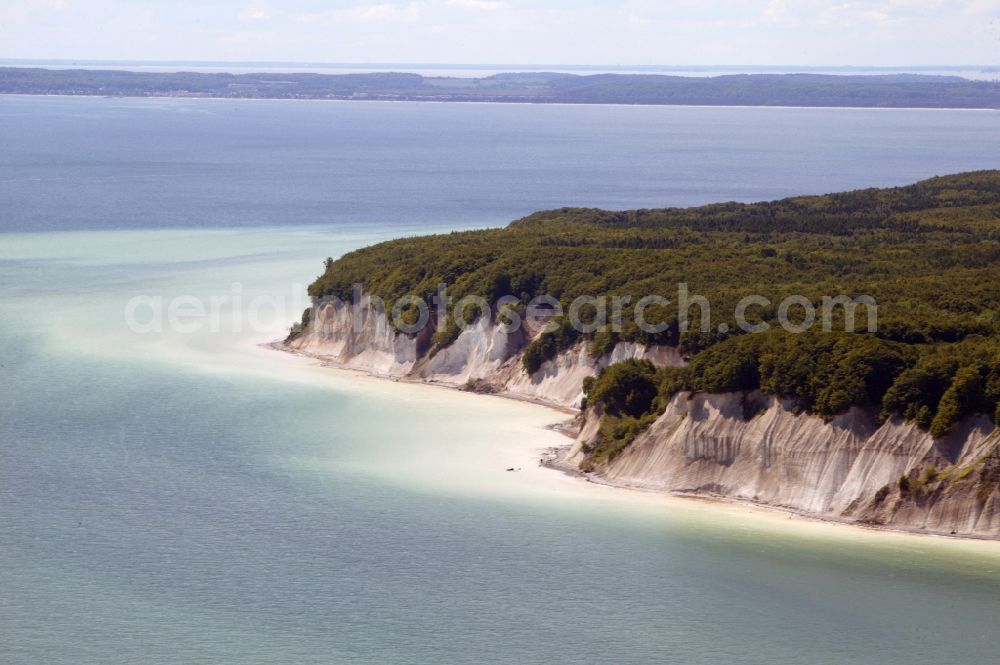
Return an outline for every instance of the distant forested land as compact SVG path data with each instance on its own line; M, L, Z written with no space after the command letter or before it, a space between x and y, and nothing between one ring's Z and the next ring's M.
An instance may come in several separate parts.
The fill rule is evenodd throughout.
M347 99L445 101L682 105L825 106L839 107L1000 108L1000 82L968 80L960 77L905 74L883 75L762 74L697 77L633 74L504 73L481 78L428 77L405 73L325 74L301 73L254 73L242 74L181 72L177 73L4 67L0 69L0 93L123 96L155 96L296 99Z

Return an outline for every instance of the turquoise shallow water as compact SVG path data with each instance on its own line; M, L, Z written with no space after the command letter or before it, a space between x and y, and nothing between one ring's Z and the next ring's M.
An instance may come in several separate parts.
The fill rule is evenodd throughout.
M6 236L0 255L5 296L0 307L3 389L0 447L0 662L295 663L584 662L912 663L943 659L964 663L987 663L995 651L994 627L1000 596L1000 552L993 543L970 545L779 520L592 487L539 468L508 474L505 467L522 464L525 449L561 441L541 427L561 415L506 400L369 379L315 367L306 361L256 347L255 331L140 336L125 329L121 312L134 293L226 294L239 276L246 298L284 291L280 285L309 277L315 246L340 247L366 238L316 229L260 230L250 233L222 231L107 232Z
M86 229L67 232L0 233L0 662L7 663L768 663L993 663L1000 606L1000 550L995 543L968 543L870 532L594 487L533 466L535 448L564 441L543 427L563 417L548 410L499 399L387 382L321 369L302 359L263 349L305 305L301 289L319 269L322 258L388 237L493 221L541 201L512 194L523 174L514 153L498 153L468 179L424 176L444 159L408 157L395 165L352 157L361 189L352 208L336 209L337 197L293 168L273 191L269 149L295 122L263 123L316 105L263 105L269 115L219 138L213 103L100 100L0 100L7 150L0 155L2 228ZM584 203L588 179L615 175L600 168L562 172L565 162L597 149L621 157L618 129L573 143L583 110L571 109L541 125L502 109L486 120L451 107L427 105L408 117L410 128L453 126L480 137L476 124L495 120L507 139L527 136L538 147L548 202ZM634 172L593 196L600 201L708 196L709 189L755 197L785 166L738 181L703 165L747 162L769 133L758 126L739 148L725 137L741 116L691 116L682 122L702 186L661 185L653 152L635 152ZM880 154L924 175L989 161L988 115L902 115L898 122L924 129L902 153L887 141ZM125 305L134 296L225 298L216 332L139 334L124 326ZM848 120L826 140L793 113L788 122L834 149L814 158L837 183L858 177L844 166L876 127ZM331 130L309 150L281 163L329 163L340 135ZM267 296L281 306L254 331L238 325L253 299ZM266 225L285 208L287 221L332 209L329 225ZM233 223L273 195L276 207L238 228L215 228L216 215ZM669 143L661 115L624 125ZM824 173L807 171L778 186L807 192ZM324 128L362 120L309 117ZM187 147L196 138L205 150L190 160ZM36 170L35 185L10 183ZM405 207L421 213L386 222Z

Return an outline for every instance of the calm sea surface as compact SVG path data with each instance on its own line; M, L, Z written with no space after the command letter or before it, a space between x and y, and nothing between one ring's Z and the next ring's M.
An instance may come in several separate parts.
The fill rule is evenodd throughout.
M541 209L571 205L613 208L683 206L727 200L756 200L873 186L903 185L928 176L1000 166L1000 111L875 110L452 104L2 97L0 107L0 230L361 224L392 236L393 228L500 224Z
M760 199L873 185L898 185L936 174L1000 166L1000 114L986 112L661 108L85 99L0 97L0 663L693 663L890 663L995 663L1000 593L1000 545L881 534L589 486L533 466L534 449L563 441L544 428L562 415L511 401L355 377L257 347L280 333L304 304L302 290L327 256L400 235L498 224L540 208L575 205L627 208ZM135 296L222 301L217 328L142 334L128 330L122 312ZM253 330L244 315L255 301L274 305Z

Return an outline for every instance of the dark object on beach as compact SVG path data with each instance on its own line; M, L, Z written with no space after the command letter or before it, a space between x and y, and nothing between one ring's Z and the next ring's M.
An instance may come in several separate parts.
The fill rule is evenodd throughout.
M498 387L482 379L470 379L462 386L461 390L478 394L496 394L498 391Z

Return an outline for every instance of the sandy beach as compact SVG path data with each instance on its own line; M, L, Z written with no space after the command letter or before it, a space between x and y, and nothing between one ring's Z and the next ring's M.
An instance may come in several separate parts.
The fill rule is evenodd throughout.
M777 536L819 538L834 541L880 541L904 545L918 541L929 547L957 548L990 556L1000 556L1000 550L992 538L955 536L918 530L857 523L849 520L720 496L668 493L616 485L592 474L587 474L564 462L563 457L575 432L571 418L579 412L532 400L506 395L478 394L462 390L460 386L385 376L343 367L308 354L288 349L279 341L259 346L295 357L315 371L349 381L359 390L396 391L410 400L426 392L426 398L444 406L452 403L457 408L467 400L476 400L477 410L490 401L524 413L531 410L536 417L523 438L505 442L496 449L450 447L446 459L425 457L427 479L462 476L487 477L491 480L479 487L509 495L538 494L580 501L614 502L640 512L659 511L686 522L689 528L751 529L768 531Z

